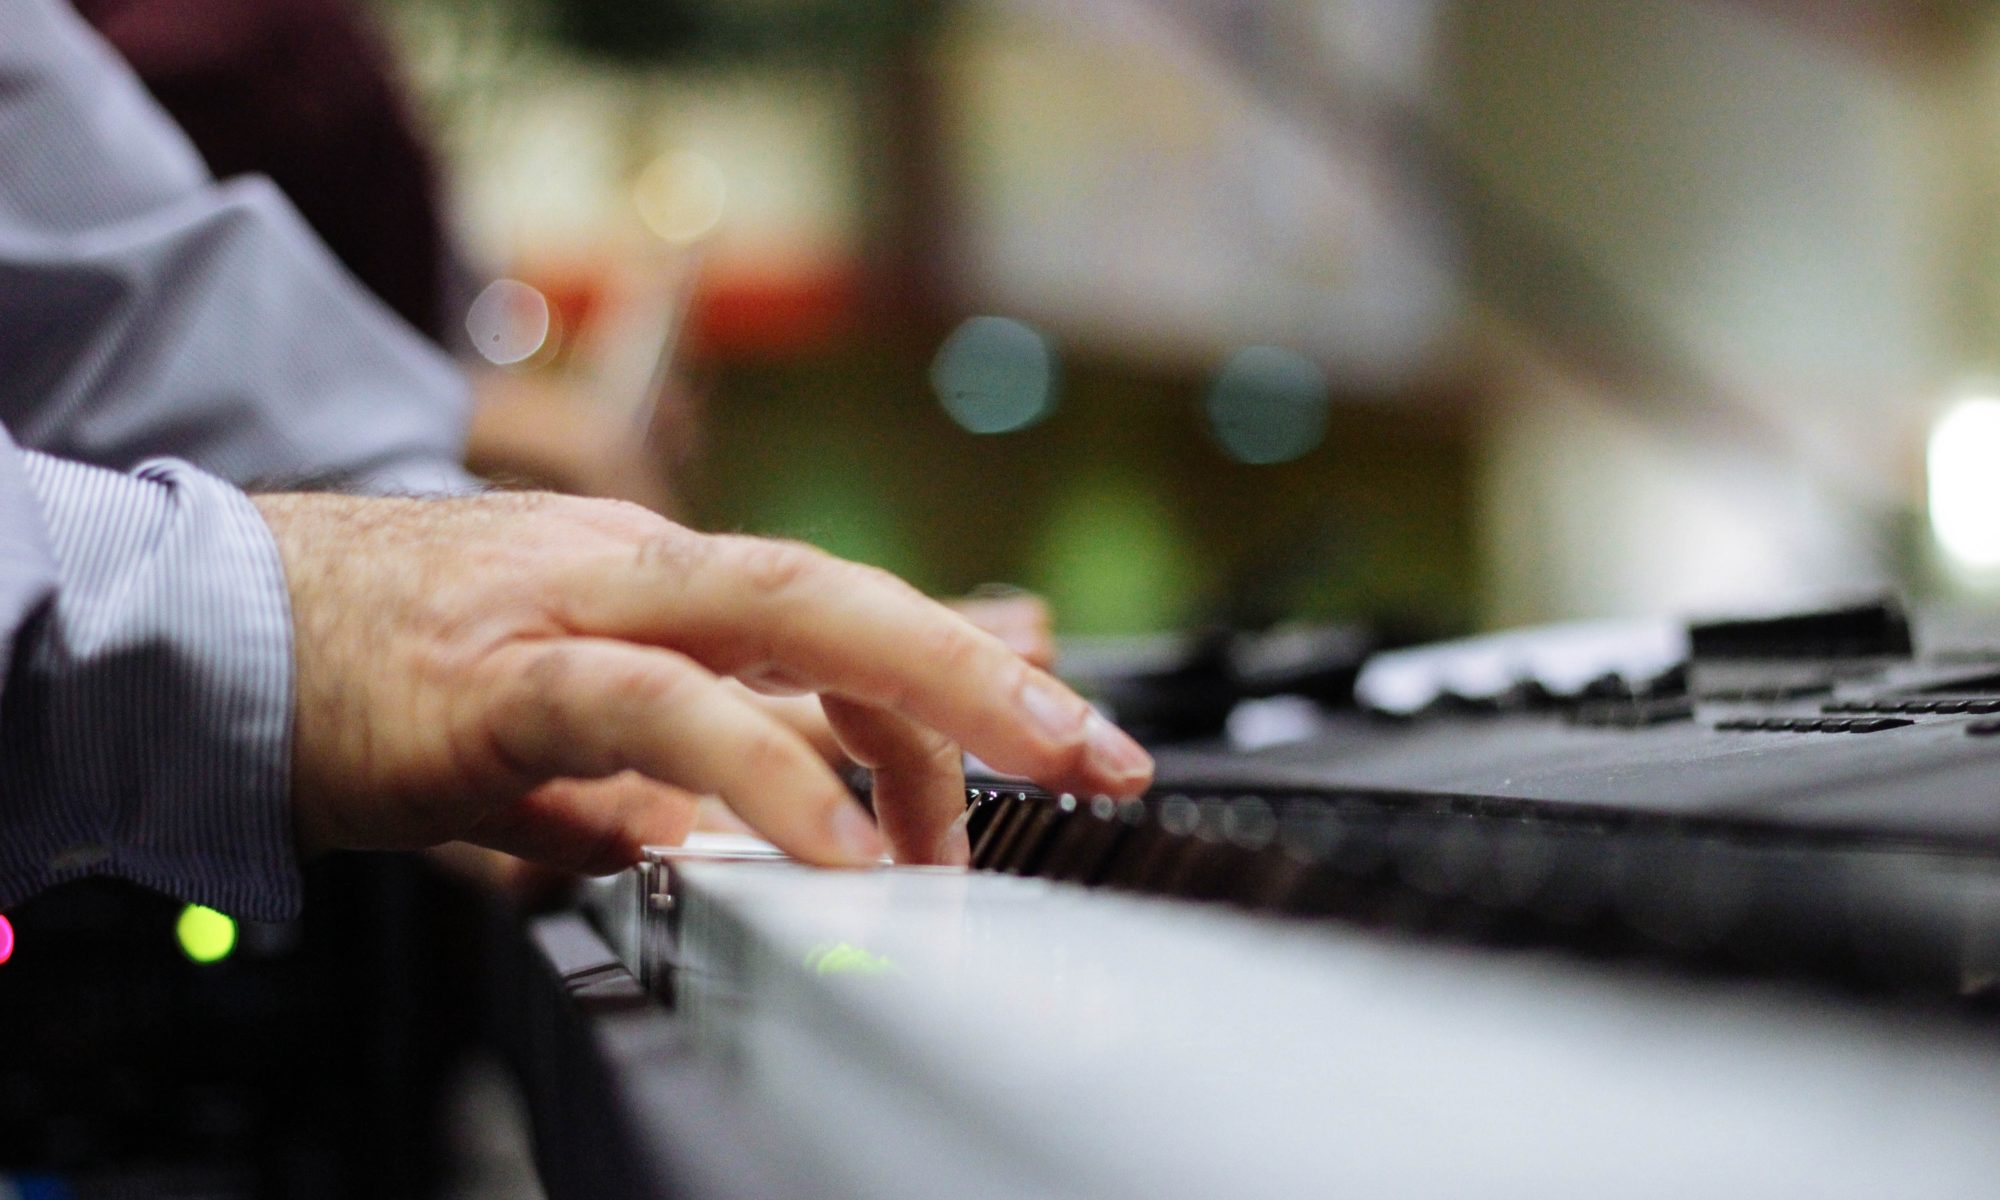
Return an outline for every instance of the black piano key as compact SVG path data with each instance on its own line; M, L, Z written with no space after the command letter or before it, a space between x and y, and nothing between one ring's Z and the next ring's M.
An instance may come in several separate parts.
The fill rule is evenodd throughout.
M1086 878L1107 850L1119 827L1114 821L1116 802L1109 797L1100 795L1078 803L1071 820L1065 821L1057 831L1037 872L1044 877L1059 881L1080 882Z
M1016 794L1013 801L1015 812L1004 830L997 831L999 835L983 865L992 870L998 870L1011 860L1021 840L1028 832L1043 809L1055 802L1055 798L1043 793L1036 792Z
M1095 797L1083 819L1078 823L1073 846L1051 873L1051 877L1075 882L1091 888L1102 885L1136 826L1136 820L1128 820L1127 815L1143 814L1143 805L1137 800L1116 801L1108 797Z
M1844 966L1845 935L1843 882L1836 857L1771 846L1741 851L1717 862L1713 881L1736 890L1738 897L1735 919L1719 939L1720 949L1730 958L1756 970L1784 973L1825 973Z
M1341 822L1330 805L1314 797L1290 800L1279 807L1274 842L1276 853L1269 861L1270 873L1257 892L1258 907L1298 914L1331 911L1330 901L1321 895L1336 876L1332 863L1334 850L1344 835Z
M1039 798L1034 804L1033 810L1007 848L991 865L994 870L1015 875L1031 875L1035 873L1066 814L1075 810L1076 800L1073 795L1065 794L1053 800Z
M1608 842L1603 831L1586 825L1550 824L1544 839L1549 852L1548 869L1540 885L1527 900L1525 908L1535 916L1558 927L1580 932L1603 922L1608 914L1610 897L1605 886L1604 858Z
M1246 858L1227 838L1226 827L1229 802L1220 797L1205 797L1195 803L1196 818L1193 828L1184 835L1185 844L1159 888L1162 894L1198 901L1218 901L1228 899L1248 865Z
M1262 898L1265 877L1276 868L1280 857L1276 849L1277 817L1271 805L1259 796L1241 796L1230 801L1223 815L1222 830L1233 860L1220 898L1236 906L1254 909L1263 907Z
M1205 900L1213 898L1208 894L1210 878L1223 869L1217 860L1218 842L1201 834L1198 821L1195 826L1172 833L1173 851L1158 858L1156 869L1141 886L1149 893L1189 900Z
M976 848L990 825L1001 809L1000 794L996 789L968 788L968 814L966 831L970 845Z
M1100 870L1096 882L1103 886L1127 891L1145 891L1149 880L1158 878L1164 862L1169 861L1177 849L1178 837L1162 827L1155 811L1157 805L1147 800L1120 807L1118 818L1126 827L1126 832Z
M1277 834L1277 816L1271 804L1260 797L1252 795L1239 797L1231 800L1223 817L1223 833L1231 844L1248 851L1260 852L1266 849L1275 841Z
M1400 882L1419 893L1444 902L1468 899L1478 892L1484 875L1492 868L1492 850L1487 834L1476 819L1459 816L1428 814L1407 816L1396 828L1393 853Z
M1713 948L1724 931L1735 922L1729 913L1732 891L1718 875L1721 862L1703 840L1660 832L1628 831L1607 848L1604 858L1610 902L1625 925L1648 944L1685 953L1697 953ZM1707 916L1702 912L1697 890L1714 883Z
M1482 942L1556 941L1595 953L1660 952L1786 974L1832 975L1935 992L1990 985L1991 968L1972 966L1955 925L1911 908L1909 872L1936 868L1861 854L1833 864L1826 854L1671 825L1505 816L1387 794L1217 795L1166 794L1121 801L999 789L970 789L968 827L976 822L975 863L984 869L1289 914L1317 916Z
M1000 792L995 802L996 812L987 825L983 834L974 846L972 859L975 866L987 868L1004 848L1016 828L1031 812L1031 800L1024 793Z

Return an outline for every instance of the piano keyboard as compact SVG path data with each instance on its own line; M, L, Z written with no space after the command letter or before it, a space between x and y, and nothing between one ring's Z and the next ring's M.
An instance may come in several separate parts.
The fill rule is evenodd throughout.
M1225 753L1200 742L1162 749L1157 790L1135 799L1065 796L987 781L967 791L974 870L812 871L751 845L659 850L597 898L598 924L673 1032L719 1078L712 1095L756 1125L742 1140L773 1173L747 1194L826 1197L1771 1196L1988 1196L2000 1178L2000 1070L1990 1002L2000 975L2000 634L1920 656L1899 613L1867 607L1691 629L1681 641L1690 661L1640 687L1581 688L1559 705L1537 675L1483 697L1462 693L1472 665L1514 662L1517 641L1383 658L1377 689L1408 701L1401 719L1349 712L1301 743ZM670 1154L730 1176L706 1137L682 1138ZM665 1131L686 1111L664 1095L640 1127ZM626 1094L654 1103L643 1063Z
M1734 822L1657 818L1500 801L1396 793L1158 794L1126 801L1050 794L1032 789L982 787L968 790L974 868L1090 888L1226 904L1243 910L1315 917L1492 942L1554 942L1595 951L1662 953L1723 967L1811 975L1902 990L1961 996L1988 991L2000 977L2000 860L1955 849L1840 840Z

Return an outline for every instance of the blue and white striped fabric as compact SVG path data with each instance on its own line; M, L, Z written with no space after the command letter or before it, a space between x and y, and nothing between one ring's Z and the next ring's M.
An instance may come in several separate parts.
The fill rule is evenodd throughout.
M0 707L0 907L64 879L105 871L240 915L274 920L296 908L299 885L289 796L292 683L291 624L282 569L269 530L241 491L178 462L157 459L129 475L34 454L19 455L58 582L30 617Z
M58 0L0 0L0 908L70 876L110 872L244 916L275 919L296 908L299 884L288 798L293 677L287 592L272 537L234 481L339 478L356 487L398 491L461 490L469 480L455 465L463 439L464 385L457 369L350 278L266 181L217 183L124 65Z

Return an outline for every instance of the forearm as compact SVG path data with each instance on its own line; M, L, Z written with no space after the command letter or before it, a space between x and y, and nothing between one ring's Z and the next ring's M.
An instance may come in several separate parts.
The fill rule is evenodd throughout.
M121 63L62 5L43 0L0 3L0 180L0 417L21 446L124 471L147 457L170 453L237 482L313 478L369 491L461 490L470 480L456 467L462 449L466 386L457 368L342 270L277 190L258 178L215 184L180 134Z
M23 530L44 549L39 571L30 553L8 559L4 577L42 581L29 604L0 609L0 644L14 660L0 692L0 906L72 877L109 873L248 917L277 918L295 910L300 889L289 798L293 676L290 619L283 574L269 532L245 495L180 463L154 462L129 476L15 451L0 438L0 528Z
M456 466L462 445L464 382L458 371L345 276L277 193L259 180L216 188L129 220L79 233L47 233L0 225L0 416L21 446L122 471L149 457L171 453L236 482L309 477L363 490L456 491L469 481Z

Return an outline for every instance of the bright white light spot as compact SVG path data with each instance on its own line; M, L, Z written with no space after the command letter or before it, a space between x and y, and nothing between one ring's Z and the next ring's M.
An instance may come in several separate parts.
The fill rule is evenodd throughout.
M1984 569L2000 567L2000 399L1979 398L1962 401L1947 411L1933 429L1928 445L1929 509L1934 535L1947 556L1963 568Z
M530 285L511 279L499 279L490 284L477 296L467 312L465 325L472 343L479 354L496 365L509 365L522 362L534 356L548 341L551 328L551 309L545 296Z
M1326 724L1319 708L1313 701L1301 696L1278 696L1241 701L1230 712L1224 725L1231 747L1247 752L1306 741L1324 731Z
M722 217L726 206L727 186L723 171L711 158L692 152L675 152L663 155L645 167L634 184L633 201L643 221L656 236L679 247L695 243L715 229Z

